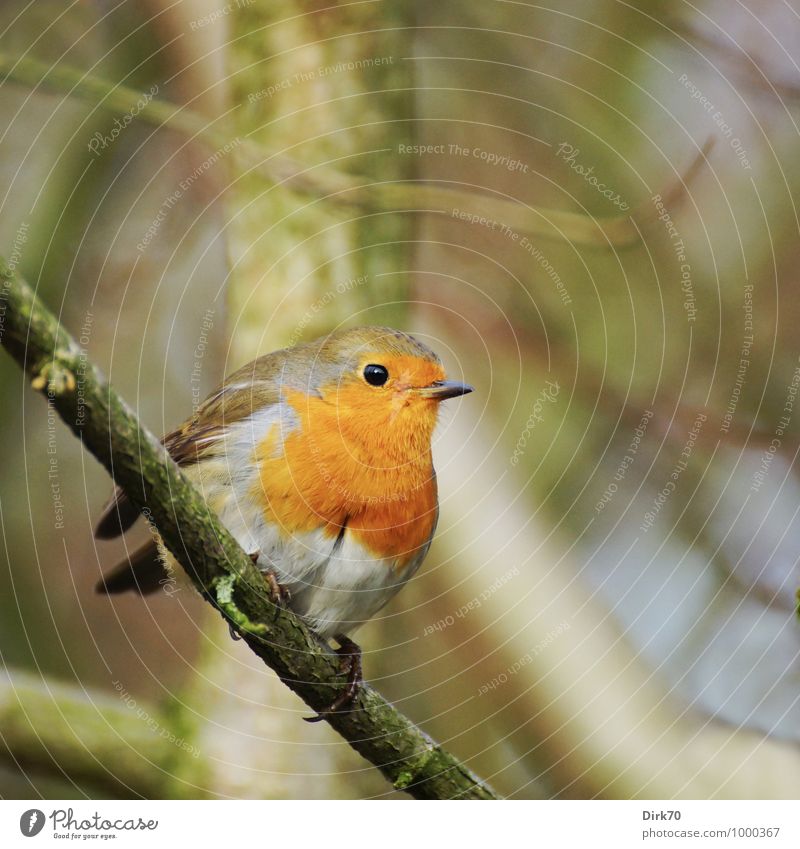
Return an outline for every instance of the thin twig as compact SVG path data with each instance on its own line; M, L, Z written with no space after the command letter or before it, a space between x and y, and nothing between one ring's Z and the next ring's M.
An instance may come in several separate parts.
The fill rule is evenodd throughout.
M581 245L609 248L629 247L641 243L639 232L629 216L595 216L534 206L489 190L471 191L430 181L378 182L367 176L349 175L325 165L308 166L286 155L272 151L250 138L233 139L221 120L216 121L192 111L188 105L176 105L158 97L108 81L64 64L50 65L30 57L15 57L0 52L0 79L7 78L35 89L39 87L81 99L96 107L118 115L130 114L157 127L166 127L203 141L213 148L221 149L236 141L231 157L240 172L257 174L270 183L334 203L372 210L409 210L450 215L455 211L507 226L510 230Z

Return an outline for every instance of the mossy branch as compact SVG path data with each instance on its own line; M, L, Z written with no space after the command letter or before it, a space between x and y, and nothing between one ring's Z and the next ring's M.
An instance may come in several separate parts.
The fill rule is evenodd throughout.
M204 598L220 612L260 658L315 711L322 711L345 682L339 671L337 657L293 614L272 604L261 574L191 485L157 439L142 426L133 413L29 287L0 258L0 342L29 375L33 387L43 393L84 445L99 459L137 507L144 511ZM381 770L390 782L417 798L496 798L494 792L366 684L349 711L327 716L327 721L353 748Z

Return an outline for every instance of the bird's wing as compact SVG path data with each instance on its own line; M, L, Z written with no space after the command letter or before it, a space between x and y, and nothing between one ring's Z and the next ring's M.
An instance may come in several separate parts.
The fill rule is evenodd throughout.
M163 438L162 443L178 465L185 466L196 463L222 439L231 425L244 419L256 412L279 401L282 382L281 376L284 351L278 351L255 360L230 375L222 385L203 402L193 416ZM118 486L102 511L95 529L95 537L99 539L113 539L123 534L134 525L140 513Z

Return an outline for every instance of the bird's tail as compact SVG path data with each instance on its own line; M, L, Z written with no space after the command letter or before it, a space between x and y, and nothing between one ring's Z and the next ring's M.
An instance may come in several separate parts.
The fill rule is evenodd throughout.
M146 542L104 575L96 585L97 593L116 594L130 590L143 595L156 592L168 577L156 543L152 538Z

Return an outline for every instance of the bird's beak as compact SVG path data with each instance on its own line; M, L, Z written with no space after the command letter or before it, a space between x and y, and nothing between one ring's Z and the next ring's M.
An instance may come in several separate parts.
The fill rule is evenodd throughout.
M436 381L428 386L422 387L417 390L419 394L428 399L439 401L464 395L472 392L474 388L470 385L455 381Z

